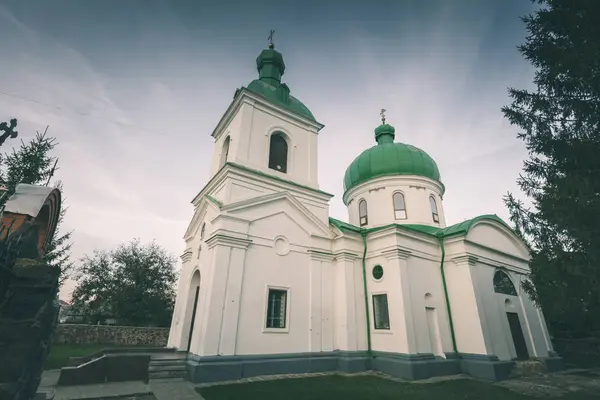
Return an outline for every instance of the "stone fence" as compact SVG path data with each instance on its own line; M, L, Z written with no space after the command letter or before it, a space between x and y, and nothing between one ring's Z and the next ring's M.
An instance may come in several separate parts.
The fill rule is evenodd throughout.
M58 324L56 330L54 344L91 344L137 346L158 346L163 347L167 345L169 332L169 328L144 327L124 326L96 325L72 324Z

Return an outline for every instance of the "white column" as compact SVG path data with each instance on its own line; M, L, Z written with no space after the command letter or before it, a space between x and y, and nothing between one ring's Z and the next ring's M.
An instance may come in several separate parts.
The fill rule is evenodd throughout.
M390 291L388 303L389 311L404 317L399 319L402 325L398 329L394 328L398 335L398 339L406 338L404 343L399 343L399 352L410 354L416 354L418 351L410 288L410 278L407 260L411 253L410 251L400 248L396 248L383 253L386 258L390 261L389 265L392 271L395 268L397 272L400 285L395 291Z
M189 283L189 276L188 271L192 253L191 249L186 249L184 253L181 255L182 265L180 273L176 297L167 346L170 347L175 347L178 349L182 349L187 344L182 342L181 337L183 321L186 312L187 294L189 288L186 287L186 283Z
M476 280L473 278L471 268L476 265L477 258L469 255L462 255L454 258L444 266L446 275L447 287L455 334L457 349L460 353L481 354L488 354L484 330L487 324L484 312L480 309L475 288Z
M357 325L356 307L357 295L355 292L355 283L354 262L358 259L358 255L346 252L342 252L335 255L334 294L334 348L339 350L352 351L358 350L357 329L367 329L363 326L359 328ZM357 300L364 306L364 300L362 296Z
M241 291L246 248L251 242L250 240L218 234L209 238L206 242L212 254L206 300L206 313L203 317L202 341L198 345L200 353L192 351L196 354L207 356L225 354L230 355L234 354L237 334L237 324L239 312L239 298ZM231 304L227 304L227 300L237 300Z

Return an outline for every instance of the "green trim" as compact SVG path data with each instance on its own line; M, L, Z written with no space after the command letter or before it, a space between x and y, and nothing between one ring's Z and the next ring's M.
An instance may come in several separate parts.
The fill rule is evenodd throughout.
M368 347L367 352L370 357L372 354L371 336L370 327L369 304L369 296L367 286L366 262L367 248L367 242L366 238L368 234L366 231L361 233L364 249L362 260L363 280L364 290L366 318L367 332L367 343Z
M446 306L449 320L449 324L452 342L454 352L458 353L457 347L454 327L453 320L448 292L446 279L444 267L445 257L444 237L438 235L438 238L441 250L441 257L440 268L443 286L444 293L446 302Z
M324 195L331 197L334 197L334 195L311 187L296 183L292 181L284 179L274 175L268 174L264 172L235 163L231 162L226 162L225 164L254 174L260 176L275 180L301 188L307 190Z
M223 205L224 204L220 201L216 199L210 195L205 195L206 199L213 203L215 205L219 208L221 208Z

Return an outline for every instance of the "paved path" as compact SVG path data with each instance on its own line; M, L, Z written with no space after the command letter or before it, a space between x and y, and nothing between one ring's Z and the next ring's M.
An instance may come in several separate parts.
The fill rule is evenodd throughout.
M89 399L116 396L124 396L142 394L151 394L152 391L148 385L142 382L133 381L131 382L121 382L98 384L67 386L59 386L55 387L55 395L54 400L70 400Z
M142 382L135 381L125 382L117 382L98 384L66 386L56 386L57 381L60 374L60 370L49 370L43 372L42 379L38 392L54 393L54 400L76 400L115 396L125 396L153 394L157 400L203 400L203 397L198 394L191 383L181 380L159 380L155 381L151 380L149 384Z
M158 382L150 381L150 386L154 395L157 400L204 400L204 398L195 390L193 385L186 381L173 381L169 382L165 381Z

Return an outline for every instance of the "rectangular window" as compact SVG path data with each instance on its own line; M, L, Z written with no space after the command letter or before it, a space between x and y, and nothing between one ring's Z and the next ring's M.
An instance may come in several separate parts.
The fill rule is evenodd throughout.
M286 318L287 296L287 291L278 289L269 289L268 296L267 317L266 326L267 328L284 329L286 328Z
M439 217L437 213L432 213L432 217L434 222L438 223L439 221Z
M373 303L374 323L375 329L390 329L389 316L388 303L387 298L387 294L381 294L377 295L373 295Z

